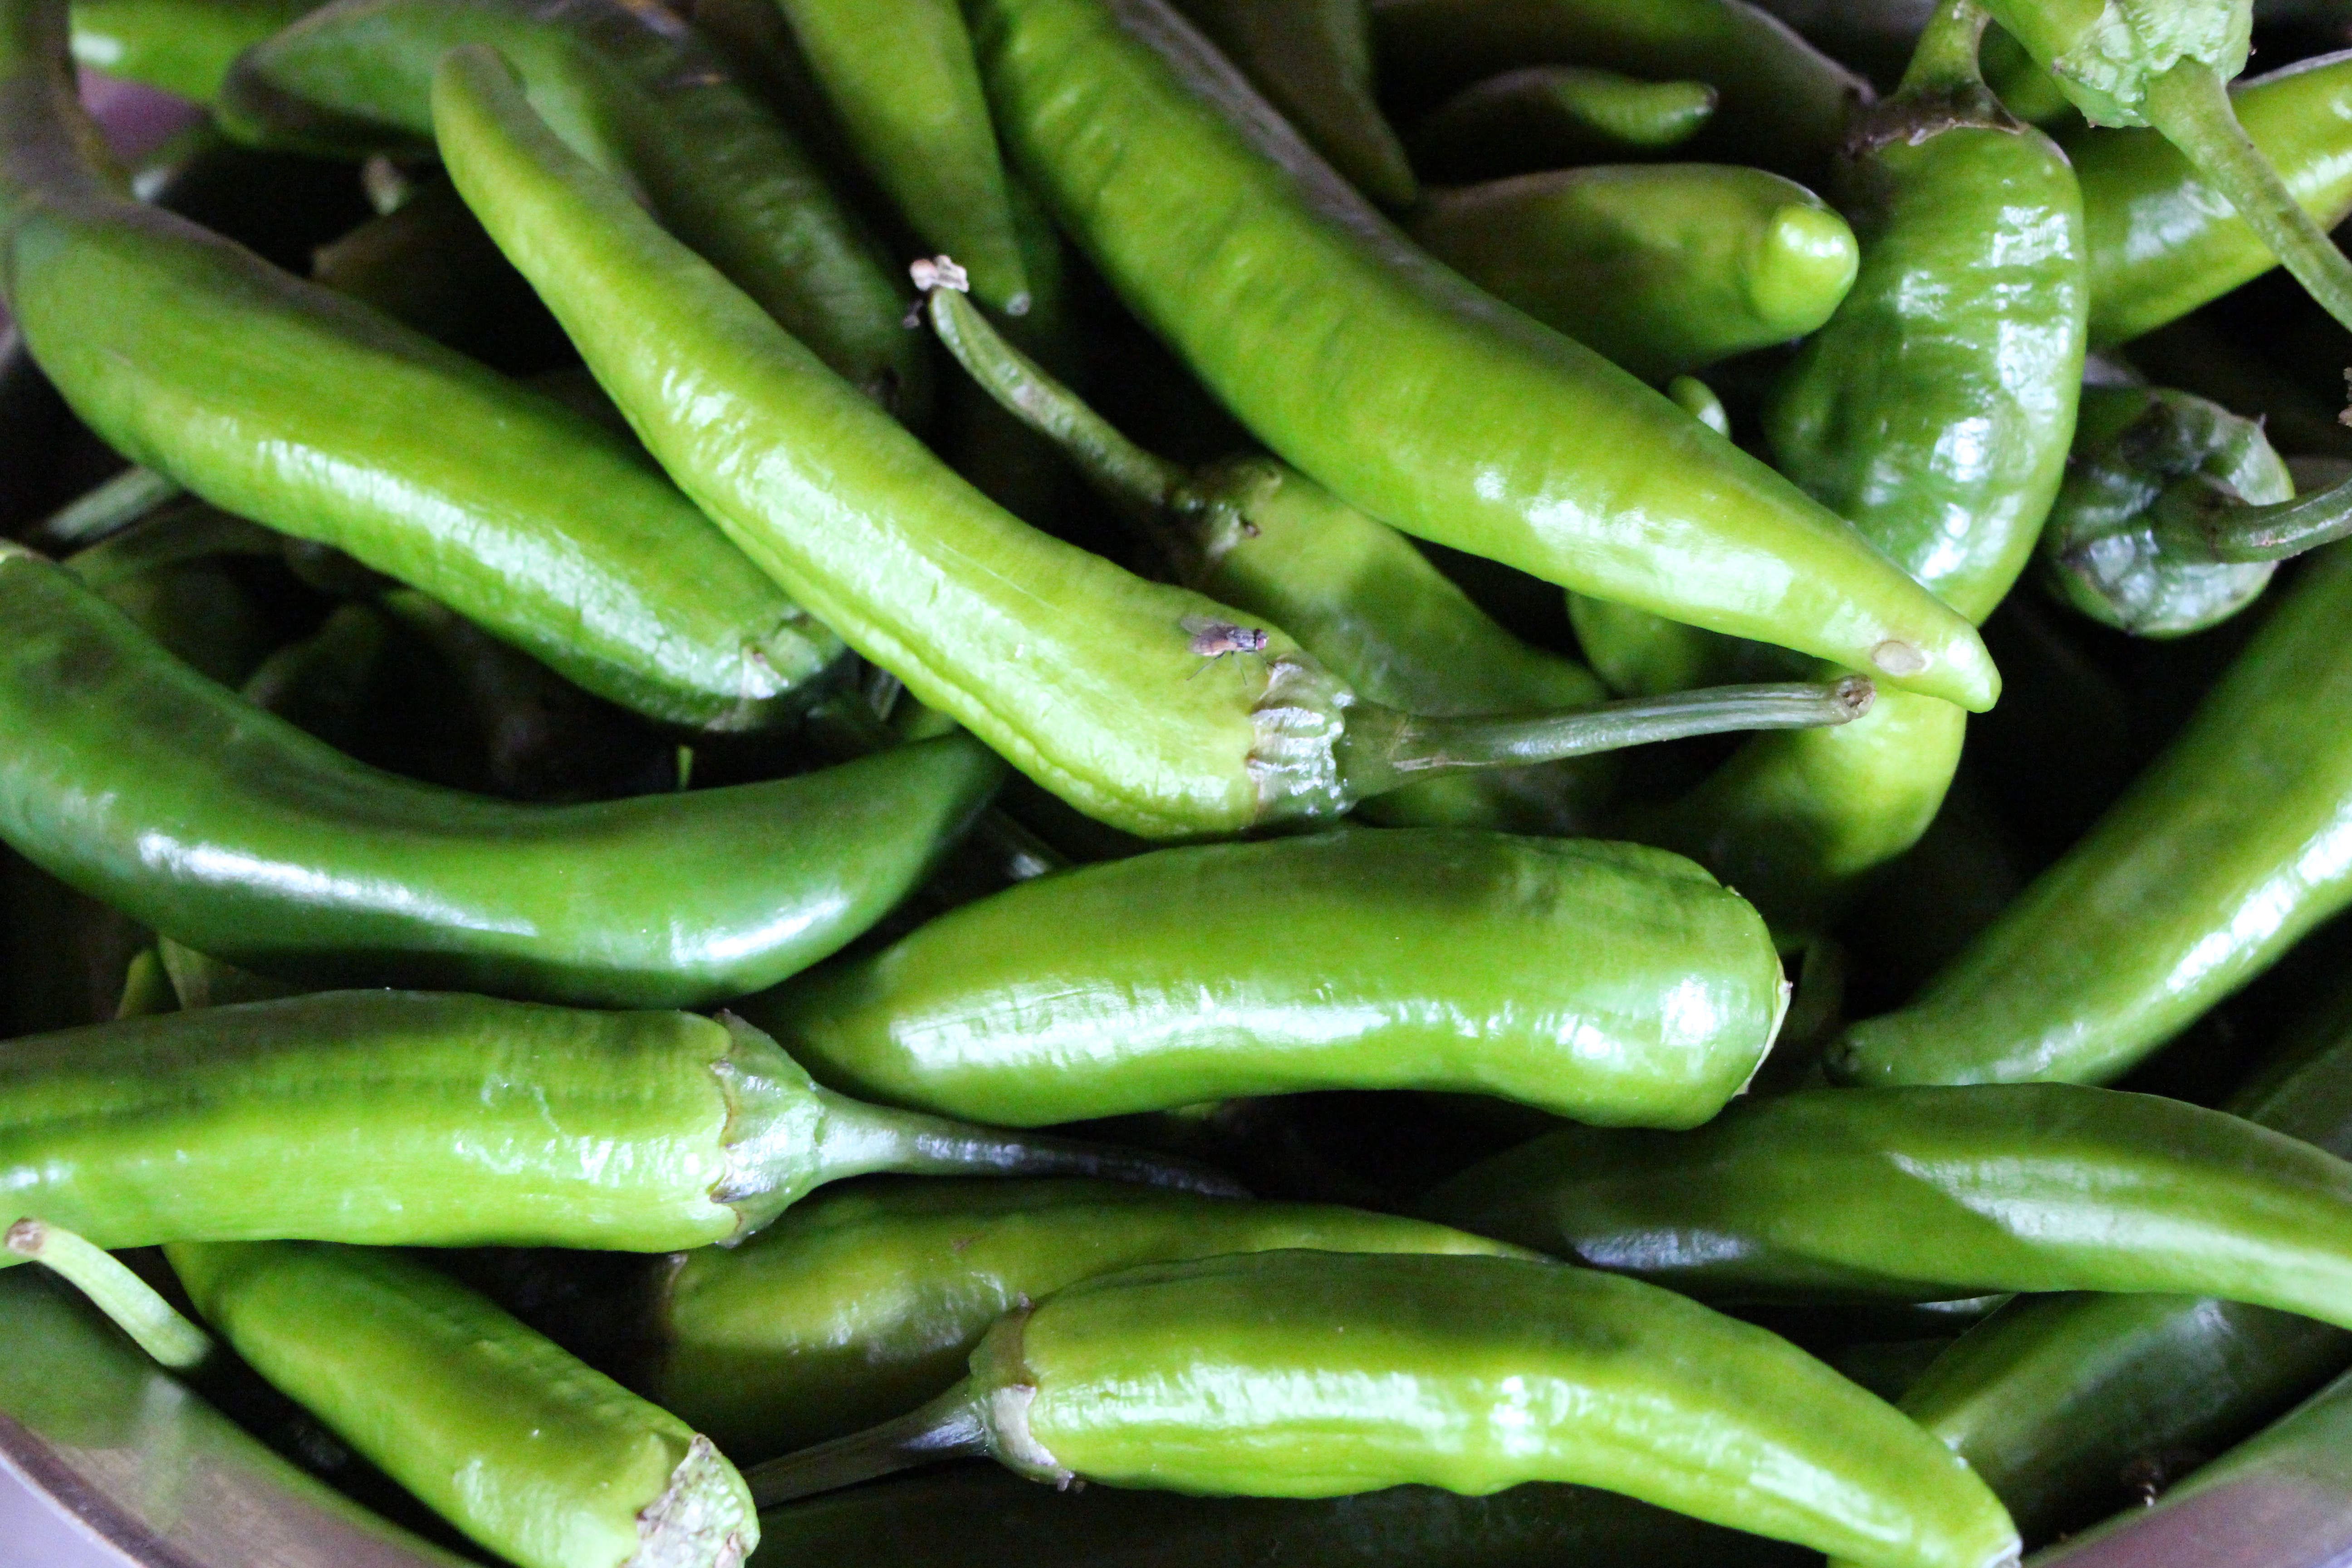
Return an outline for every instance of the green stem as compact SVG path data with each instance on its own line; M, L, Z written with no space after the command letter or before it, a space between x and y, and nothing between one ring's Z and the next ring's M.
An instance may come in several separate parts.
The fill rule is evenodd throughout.
M1224 1196L1246 1196L1246 1190L1221 1173L1179 1157L1093 1142L1009 1132L900 1109L876 1106L818 1089L825 1115L814 1159L824 1183L876 1173L946 1176L1082 1176ZM803 1149L791 1157L805 1161L810 1154Z
M2243 563L2285 560L2352 535L2352 478L2296 500L2266 505L2247 505L2224 487L2202 475L2192 475L2168 487L2151 511L2154 531L2167 555L2174 560Z
M2204 62L2185 58L2150 82L2144 106L2149 122L2185 155L2200 177L2226 197L2252 231L2321 305L2340 322L2352 329L2352 265L2306 210L2293 196L2276 170L2239 124L2221 75Z
M5 1233L5 1245L8 1253L42 1264L73 1285L156 1362L173 1370L190 1371L210 1359L214 1342L121 1262L74 1233L30 1217L16 1221Z
M1916 96L1984 87L1979 53L1990 16L1976 0L1943 0L1916 44L1898 89L1903 94Z
M135 466L109 479L46 519L27 534L28 541L46 550L55 551L93 544L140 521L185 491L176 481L152 470Z
M908 1415L862 1431L768 1461L744 1473L756 1507L761 1510L912 1468L956 1458L987 1456L992 1446L983 1395L967 1381Z
M1349 795L1358 802L1433 776L1481 769L1530 765L1644 744L1732 731L1815 728L1846 723L1868 711L1875 691L1868 679L1852 675L1834 682L1726 686L1618 701L1565 712L1528 716L1433 717L1360 710L1351 721L1342 770Z

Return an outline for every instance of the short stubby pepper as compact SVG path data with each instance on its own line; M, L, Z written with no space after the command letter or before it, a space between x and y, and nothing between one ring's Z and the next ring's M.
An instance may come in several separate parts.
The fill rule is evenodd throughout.
M5 234L6 300L41 366L91 429L134 461L164 472L224 510L298 536L332 544L442 600L596 693L660 720L721 729L763 728L793 718L842 653L840 642L781 594L622 438L362 306L289 276L215 234L132 200L113 184L72 92L62 5L11 0L0 40L0 234Z
M984 0L973 14L983 73L1011 153L1124 300L1274 452L1368 514L1413 534L1501 561L1550 581L1734 635L1772 641L1979 710L1993 702L1999 679L1971 628L1786 480L1591 351L1507 308L1422 253L1337 178L1226 65L1155 0Z
M1137 1268L1078 1283L998 1321L973 1354L968 1380L901 1422L760 1467L747 1477L761 1502L959 1452L985 1452L1022 1476L1066 1486L1076 1479L1212 1495L1321 1498L1418 1483L1476 1496L1544 1479L1601 1487L1756 1534L1800 1542L1876 1568L1998 1568L2014 1562L2018 1542L2005 1512L1958 1459L1884 1404L1779 1338L1653 1287L1582 1269L1514 1258L1276 1251Z
M323 0L78 0L72 6L72 48L76 61L110 75L138 81L198 102L211 102L237 55L320 6Z
M2278 259L2222 195L2202 181L2184 155L2154 131L2094 127L2062 138L2082 186L2092 293L2090 337L2095 346L2124 342L2168 323L2276 266ZM2234 85L2231 97L2238 120L2316 224L2330 229L2352 213L2352 53L2305 59L2274 73Z
M644 214L620 184L579 158L546 126L495 53L475 47L450 51L436 80L436 132L455 181L502 248L550 303L656 456L759 566L798 589L861 652L1067 803L1120 828L1160 838L1231 834L1265 823L1332 816L1362 799L1445 771L1548 761L1701 730L1844 721L1868 707L1868 682L1776 689L1621 712L1609 709L1531 719L1410 715L1365 700L1281 631L1195 593L1144 581L1108 560L1030 528L973 489Z
M2346 715L2352 712L2352 651L2341 631L2352 611L2352 549L2322 551L2167 750L2105 815L1904 1009L1851 1026L1825 1059L1832 1081L1874 1085L2032 1080L2104 1081L2117 1077L2257 973L2352 898L2352 750L2342 743Z
M1222 1200L1129 1184L1080 1181L905 1181L828 1188L744 1246L692 1252L661 1282L650 1318L653 1365L644 1385L656 1400L707 1432L738 1460L751 1461L861 1429L917 1406L955 1384L982 1334L1004 1312L1081 1279L1146 1263L1278 1249L1517 1255L1519 1248L1422 1221L1326 1205Z
M460 995L375 991L331 993L120 1021L9 1041L0 1052L0 1178L17 1207L113 1248L173 1241L314 1239L378 1246L545 1245L625 1251L676 1251L749 1235L818 1184L866 1173L1128 1175L1230 1192L1232 1185L1177 1162L1055 1140L1021 1137L860 1104L818 1087L766 1037L742 1024L671 1012L597 1013Z
M1689 140L1712 119L1720 95L1704 81L1654 81L1584 67L1536 66L1509 70L1468 87L1423 117L1410 131L1407 142L1415 163L1432 181L1480 181L1543 170L1663 156Z
M812 973L741 1005L823 1079L850 1093L1010 1125L1042 1125L1250 1095L1325 1089L1423 1088L1492 1094L1600 1123L1685 1127L1705 1121L1746 1084L1777 1031L1788 992L1764 923L1744 901L1684 858L1643 847L1440 829L1382 829L1161 851L1044 878L955 910L878 953Z
M1391 209L1410 206L1419 195L1415 172L1374 98L1371 43L1362 0L1175 0L1176 5L1329 162L1364 195Z
M761 1534L748 1489L734 1466L686 1422L624 1388L469 1289L395 1252L302 1242L175 1243L165 1253L197 1310L255 1371L474 1542L522 1568L739 1568Z
M1873 1298L1939 1301L2001 1291L2195 1292L2267 1306L2352 1328L2352 1163L2235 1116L2158 1097L2061 1083L1864 1090L1816 1089L1745 1104L1686 1135L1588 1128L1547 1134L1465 1173L1429 1195L1427 1216L1598 1267L1727 1300Z
M71 575L17 546L0 542L0 619L12 634L0 657L0 724L12 738L0 764L0 838L65 881L208 953L276 974L340 984L457 984L519 996L608 1005L699 1005L757 990L836 952L919 886L993 794L1002 766L970 737L943 738L791 779L559 807L499 801L406 780L358 763L188 668Z
M225 86L217 114L232 133L257 142L343 153L432 151L431 80L438 58L459 43L489 43L505 52L573 151L625 177L660 218L856 386L918 422L929 400L929 367L898 324L905 298L875 243L829 186L820 168L694 30L650 6L604 0L341 0L243 56Z
M1408 220L1413 238L1473 281L1653 384L1739 353L1811 334L1832 318L1855 280L1859 251L1846 221L1804 186L1759 170L1716 164L1596 164L1435 192Z
M1702 80L1718 90L1719 104L1706 132L1688 146L1695 154L1755 163L1800 178L1813 177L1830 160L1844 133L1849 113L1872 97L1867 81L1815 48L1777 18L1740 0L1369 0L1375 44L1391 95L1422 105L1498 71L1541 64L1600 67L1650 78Z

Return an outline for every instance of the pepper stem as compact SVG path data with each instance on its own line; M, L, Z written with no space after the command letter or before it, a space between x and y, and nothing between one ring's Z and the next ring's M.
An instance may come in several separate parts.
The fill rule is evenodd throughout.
M908 1469L961 1458L985 1457L992 1448L985 1394L969 1379L911 1413L862 1431L784 1456L753 1468L743 1474L756 1507L761 1510Z
M1984 86L1980 62L1981 43L1990 17L1977 0L1942 0L1916 46L1897 90L1911 97Z
M1869 710L1875 690L1869 679L1851 675L1834 682L1727 686L1617 701L1570 711L1531 716L1433 717L1360 709L1349 723L1341 771L1350 802L1370 798L1427 778L1479 769L1524 766L1644 744L1730 731L1816 728L1847 723Z
M5 1234L5 1247L13 1256L41 1263L74 1286L156 1362L168 1368L185 1372L203 1364L213 1354L213 1341L116 1258L76 1234L29 1216L16 1221Z
M2157 539L2168 556L2178 561L2246 563L2284 560L2352 535L2352 478L2293 500L2265 505L2246 505L2228 487L2199 473L2175 482L2159 496L2151 515Z
M2279 174L2240 125L2220 72L2201 61L2185 58L2150 82L2143 107L2150 123L2187 158L2200 176L2227 198L2245 223L2316 300L2340 322L2352 329L2352 265L2306 210L2293 196Z
M1083 1176L1223 1196L1247 1196L1246 1190L1221 1173L1187 1159L1101 1143L1017 1133L855 1100L821 1088L815 1089L825 1118L815 1159L826 1182L875 1173L948 1176Z

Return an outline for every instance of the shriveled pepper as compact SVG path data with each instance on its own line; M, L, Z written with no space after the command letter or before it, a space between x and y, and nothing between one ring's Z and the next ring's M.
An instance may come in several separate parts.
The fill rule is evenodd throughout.
M1175 0L1175 4L1348 180L1370 199L1391 208L1408 207L1420 195L1415 172L1374 98L1372 52L1364 0Z
M1717 1298L1759 1300L1883 1297L1933 1301L2008 1290L2189 1291L2271 1307L2352 1328L2352 1163L2237 1117L2155 1096L2059 1083L1865 1090L1815 1089L1741 1104L1699 1131L1678 1135L1587 1128L1547 1134L1447 1182L1423 1205L1427 1216L1582 1262Z
M2017 1538L2000 1505L1958 1460L1880 1402L1782 1341L1664 1291L1586 1270L1507 1258L1384 1256L1282 1251L1142 1267L1078 1283L998 1321L973 1354L967 1381L901 1421L761 1467L748 1477L761 1504L959 1453L986 1454L1027 1478L1067 1486L1074 1479L1215 1495L1318 1498L1420 1482L1476 1496L1535 1479L1594 1485L1750 1532L1796 1542L1881 1568L1993 1568L2014 1560Z
M2351 753L2342 743L2345 713L2352 710L2352 655L2341 630L2352 609L2352 549L2317 552L2303 576L2160 757L2077 843L1904 1009L1852 1026L1825 1058L1832 1081L1864 1084L2114 1079L2265 967L2352 897Z
M78 0L72 6L72 52L78 63L201 102L211 102L237 55L320 6L323 0Z
M1144 1263L1286 1248L1368 1252L1517 1254L1517 1248L1424 1222L1320 1205L1235 1202L1106 1182L905 1181L837 1187L800 1205L745 1247L692 1252L661 1283L649 1317L655 1356L646 1389L745 1462L853 1432L913 1408L954 1385L981 1337L1003 1312L1078 1280Z
M820 1184L866 1173L1125 1175L1230 1192L1231 1184L1178 1162L1063 1141L1019 1136L861 1104L820 1088L757 1029L677 1012L594 1013L457 995L379 991L331 993L128 1020L16 1039L0 1050L0 1176L16 1205L110 1248L181 1240L318 1239L375 1245L551 1245L626 1251L675 1251L749 1235Z
M491 43L507 54L568 146L629 182L667 224L856 386L919 422L929 402L928 368L898 323L905 297L874 245L781 122L745 89L694 30L653 7L612 0L341 0L244 55L225 87L216 114L230 132L253 142L353 155L380 151L431 152L430 80L440 55L462 42Z
M106 173L92 129L72 95L61 5L15 0L0 15L0 211L8 304L41 365L87 424L136 462L165 472L228 512L346 549L372 565L420 586L597 693L663 720L721 729L753 728L788 721L841 652L838 641L784 597L622 440L365 308L282 273L249 252L121 194Z
M1683 1127L1705 1121L1746 1084L1777 1030L1788 994L1768 932L1752 909L1687 860L1642 847L1434 829L1391 829L1159 851L1030 882L945 915L881 952L818 973L742 1005L825 1081L872 1098L1013 1125L1041 1125L1234 1097L1327 1088L1425 1088L1494 1094L1596 1122Z
M1993 701L1998 679L1972 631L1792 486L1589 351L1507 310L1419 252L1328 174L1223 61L1198 45L1157 0L984 0L973 13L982 66L1008 148L1120 295L1272 450L1353 505L1402 531L1495 559L1561 584L1723 631L1780 643L1978 709Z
M1161 838L1237 832L1262 823L1326 817L1424 775L1573 756L1663 734L1759 723L1842 721L1867 704L1866 683L1688 699L1679 705L1525 719L1408 715L1364 700L1281 632L1195 593L1150 583L1025 525L989 502L648 218L618 184L575 156L540 120L501 61L479 47L451 51L436 81L436 131L455 181L502 248L539 289L663 463L763 570L800 587L860 651L1062 799L1120 828Z
M1408 220L1413 238L1473 281L1653 384L1747 351L1802 337L1827 323L1854 283L1859 255L1847 221L1801 184L1756 169L1678 163L1667 165L1605 164L1533 174L1434 193Z
M1702 81L1652 81L1587 67L1536 66L1509 70L1468 87L1421 118L1407 136L1414 164L1433 181L1479 181L1540 170L1665 154L1696 134L1713 116L1719 97L1715 89Z

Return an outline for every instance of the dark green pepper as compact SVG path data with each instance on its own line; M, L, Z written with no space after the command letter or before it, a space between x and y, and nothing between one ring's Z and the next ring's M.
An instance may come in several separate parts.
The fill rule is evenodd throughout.
M1712 117L1719 97L1714 88L1700 81L1649 81L1604 70L1569 66L1538 66L1511 70L1475 84L1443 103L1414 125L1407 140L1415 165L1433 180L1474 181L1574 165L1662 155L1692 138Z
M1160 851L1029 882L944 916L881 952L815 973L744 1004L749 1017L785 1040L811 1070L849 1092L1009 1125L1039 1125L1252 1095L1329 1088L1426 1088L1492 1094L1601 1123L1685 1127L1705 1121L1745 1085L1777 1031L1788 994L1768 931L1748 904L1680 857L1640 847L1446 830L1394 828Z

